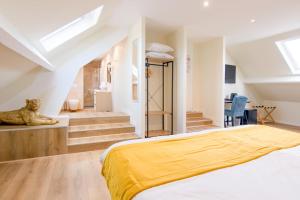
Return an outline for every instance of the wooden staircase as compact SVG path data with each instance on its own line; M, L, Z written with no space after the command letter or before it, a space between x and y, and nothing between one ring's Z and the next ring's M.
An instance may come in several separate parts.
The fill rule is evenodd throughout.
M211 129L212 129L217 127L213 125L213 121L209 119L203 117L203 113L199 112L187 112L186 117L186 124L187 132L194 132Z
M68 142L68 152L72 153L77 152L90 151L95 150L99 150L107 148L111 145L118 142L127 140L136 139L138 138L135 133L135 127L130 124L130 118L128 115L121 113L113 113L91 112L83 112L79 113L70 113L69 129Z

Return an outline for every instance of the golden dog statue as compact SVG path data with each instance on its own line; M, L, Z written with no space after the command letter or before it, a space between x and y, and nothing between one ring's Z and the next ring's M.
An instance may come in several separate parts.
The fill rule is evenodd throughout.
M26 102L26 106L18 110L11 111L5 112L0 112L0 123L16 125L26 125L30 126L47 125L52 125L58 123L57 119L50 118L39 114L38 111L40 107L40 100L38 99L27 99Z

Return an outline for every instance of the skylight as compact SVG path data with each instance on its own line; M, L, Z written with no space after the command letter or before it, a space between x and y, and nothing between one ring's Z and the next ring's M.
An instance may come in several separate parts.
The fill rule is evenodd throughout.
M300 74L300 38L296 39L292 39L283 41L276 42L277 45L286 61L289 66L291 70L294 74Z
M103 8L103 6L101 6L96 9L78 18L64 26L49 34L44 37L40 40L41 43L45 49L48 52L54 49L69 40L85 31L94 26L97 24L98 20Z

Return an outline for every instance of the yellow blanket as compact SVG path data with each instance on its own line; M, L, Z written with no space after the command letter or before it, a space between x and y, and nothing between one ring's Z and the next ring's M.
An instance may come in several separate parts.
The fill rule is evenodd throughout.
M255 159L277 150L294 147L300 145L300 134L289 131L263 126L254 126L241 129L237 129L229 131L215 131L208 134L192 136L184 138L147 142L134 144L130 144L114 148L109 152L105 159L103 166L102 173L106 179L113 200L127 200L131 199L138 193L152 187L202 174L211 171L244 163Z

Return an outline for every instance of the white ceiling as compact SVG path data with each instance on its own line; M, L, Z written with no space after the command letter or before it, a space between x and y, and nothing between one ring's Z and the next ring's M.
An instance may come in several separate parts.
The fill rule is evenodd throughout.
M109 22L116 25L127 24L135 17L139 15L145 16L154 21L158 22L164 26L174 27L185 26L187 29L190 37L201 40L217 36L226 36L228 43L233 44L260 38L295 29L300 28L300 4L299 0L216 0L210 0L211 6L206 9L202 7L203 0L122 0L117 6L116 11ZM258 21L254 24L250 24L250 20L254 18Z
M181 26L186 26L189 36L198 40L202 40L216 36L226 36L228 44L233 44L256 39L295 29L300 28L300 4L299 0L216 0L210 0L210 7L205 9L202 5L203 0L83 0L45 0L41 1L33 0L22 1L18 0L0 0L0 13L4 16L13 24L30 40L34 43L47 34L103 4L105 5L104 11L99 26L105 24L120 27L126 27L135 22L139 16L144 16L149 18L155 22L159 22L160 25L155 28L168 27L170 31L174 28ZM252 18L258 21L253 24L249 23Z

